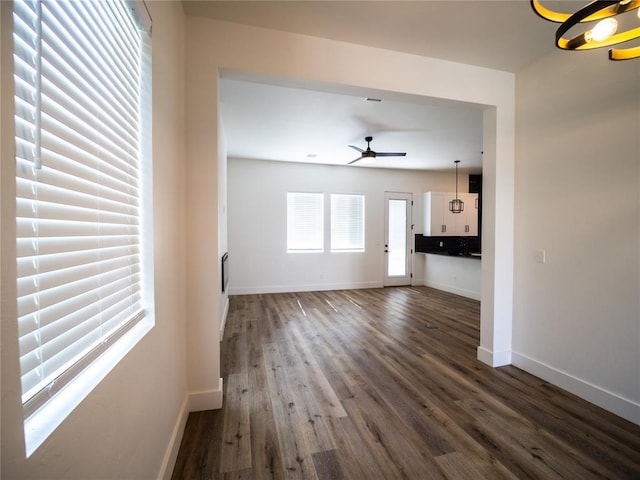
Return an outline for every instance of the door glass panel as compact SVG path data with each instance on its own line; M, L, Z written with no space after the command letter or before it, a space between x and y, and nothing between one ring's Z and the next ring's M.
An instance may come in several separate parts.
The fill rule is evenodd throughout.
M389 199L388 208L388 276L406 276L406 266L407 224L406 212L407 210L407 200Z

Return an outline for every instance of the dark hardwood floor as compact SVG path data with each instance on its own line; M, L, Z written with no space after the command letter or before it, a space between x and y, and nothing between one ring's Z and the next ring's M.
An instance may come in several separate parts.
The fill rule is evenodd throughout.
M450 479L640 479L640 428L514 367L491 368L476 360L476 349L479 344L479 302L424 287L400 287L379 289L241 296L232 296L222 348L224 386L224 409L190 414L173 474L174 479Z

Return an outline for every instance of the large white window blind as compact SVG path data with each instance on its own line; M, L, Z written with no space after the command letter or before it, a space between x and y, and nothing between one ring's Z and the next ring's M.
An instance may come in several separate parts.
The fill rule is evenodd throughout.
M287 252L322 252L324 243L324 231L323 227L324 221L324 195L321 193L309 193L287 192Z
M331 194L331 251L364 251L364 196L356 194Z
M145 315L142 238L144 217L141 182L142 138L142 111L145 31L127 3L120 1L36 1L14 0L14 36L17 221L18 320L22 394L26 418L37 410Z

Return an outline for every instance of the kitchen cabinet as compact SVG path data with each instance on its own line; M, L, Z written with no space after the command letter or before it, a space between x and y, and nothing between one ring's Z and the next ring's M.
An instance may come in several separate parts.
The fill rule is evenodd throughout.
M423 210L424 214L424 226L423 235L428 236L478 236L478 194L459 193L457 197L464 202L464 211L454 214L449 209L449 202L456 198L456 194L449 192L428 192L424 194Z

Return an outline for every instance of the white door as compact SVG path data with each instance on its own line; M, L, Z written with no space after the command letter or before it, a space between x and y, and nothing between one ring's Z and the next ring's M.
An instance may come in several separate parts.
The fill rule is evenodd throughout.
M385 263L384 286L390 286L411 285L411 280L410 262L411 254L412 212L412 193L385 192Z

